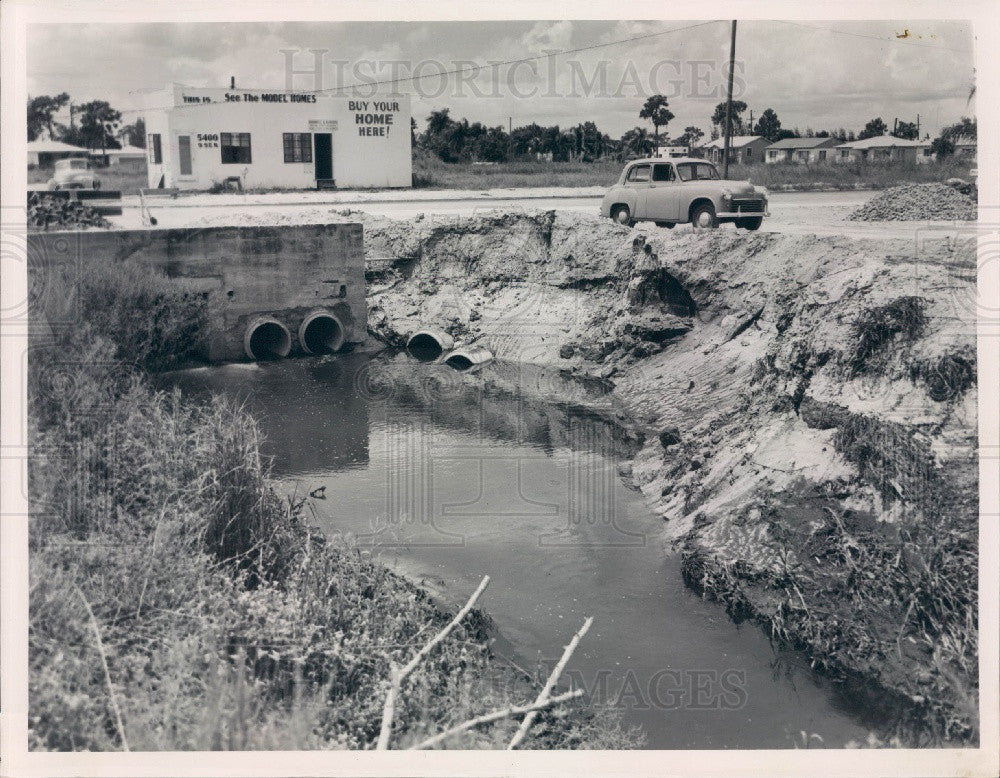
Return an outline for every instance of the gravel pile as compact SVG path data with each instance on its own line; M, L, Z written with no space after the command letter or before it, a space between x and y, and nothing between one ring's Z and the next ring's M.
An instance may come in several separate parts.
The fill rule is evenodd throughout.
M911 184L895 187L878 194L848 216L850 220L866 221L912 221L935 220L973 220L977 218L976 206L972 199L948 185L939 183Z
M107 219L93 209L76 200L42 196L33 192L28 194L27 226L30 231L44 231L49 229L94 227L103 228L110 228L111 224Z

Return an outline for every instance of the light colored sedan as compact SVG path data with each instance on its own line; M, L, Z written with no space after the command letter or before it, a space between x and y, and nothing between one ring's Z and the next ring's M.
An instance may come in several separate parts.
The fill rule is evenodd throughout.
M768 213L767 189L753 186L749 181L722 180L715 166L704 160L693 158L676 158L671 160L655 159L634 160L625 166L617 183L609 189L602 202L602 214L622 224L631 225L639 221L653 221L659 226L672 227L680 223L690 223L699 228L713 228L724 222L734 222L738 228L757 230Z
M90 166L88 160L81 158L69 158L55 161L53 177L49 180L47 186L49 190L54 191L66 189L100 189L101 185L100 180Z

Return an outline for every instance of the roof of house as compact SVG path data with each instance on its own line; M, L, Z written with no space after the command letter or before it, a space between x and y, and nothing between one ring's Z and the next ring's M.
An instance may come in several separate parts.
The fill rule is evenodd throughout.
M828 137L818 137L786 138L778 141L769 146L769 150L782 149L809 149L829 145L832 140L835 144L837 139Z
M58 141L47 139L38 139L40 140L31 141L26 144L28 153L69 153L71 152L84 153L88 151L84 148L75 146Z
M885 148L897 147L902 148L929 146L929 142L925 141L912 140L899 138L889 135L884 135L841 144L838 148L858 149Z
M99 149L91 150L89 154L100 156L108 155L109 156L130 156L145 157L147 152L144 148L127 145L119 149L107 149L103 151Z
M758 140L767 140L760 136L752 135L750 136L732 136L730 139L730 148L738 148L749 144ZM702 145L701 148L724 148L724 138L720 138L710 141Z

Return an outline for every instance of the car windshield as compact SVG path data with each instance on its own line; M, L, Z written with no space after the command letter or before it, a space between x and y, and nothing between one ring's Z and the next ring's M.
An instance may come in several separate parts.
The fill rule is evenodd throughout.
M699 180L707 179L712 180L719 180L720 177L716 168L711 163L682 163L677 165L677 172L679 177L682 181Z

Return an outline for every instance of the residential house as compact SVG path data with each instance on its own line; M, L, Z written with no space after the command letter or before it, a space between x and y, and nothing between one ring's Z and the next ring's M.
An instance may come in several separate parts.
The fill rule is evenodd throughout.
M92 150L89 155L96 162L106 165L110 168L137 172L145 170L147 150L139 147L127 146L120 149Z
M926 142L922 141L902 139L889 135L884 135L842 144L835 148L834 161L841 163L857 161L889 163L890 162L916 162L918 157L922 157Z
M764 161L764 151L771 143L763 136L732 136L730 140L730 163L739 164L754 164ZM716 164L721 164L723 160L724 148L724 138L721 137L701 145L699 148L703 153L704 158Z
M840 142L834 137L806 137L804 138L786 138L778 141L766 148L765 163L772 164L783 162L801 164L822 163L827 161L832 154L831 150Z
M28 166L51 167L56 160L72 157L85 157L88 153L87 149L75 146L58 141L47 139L38 139L27 143Z

